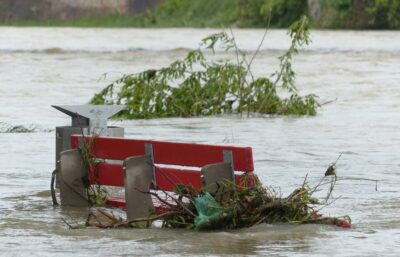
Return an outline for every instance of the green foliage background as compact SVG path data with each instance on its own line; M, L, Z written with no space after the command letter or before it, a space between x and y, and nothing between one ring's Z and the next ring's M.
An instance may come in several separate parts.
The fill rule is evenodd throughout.
M266 27L269 14L271 9L271 27L280 28L285 28L303 15L311 14L308 0L167 0L157 6L155 10L141 15L115 15L104 17L87 17L74 20L53 20L33 21L25 20L21 21L9 20L1 25L38 26L67 26L90 27L225 27L229 26L242 27ZM400 0L316 0L320 6L319 15L310 17L313 28L347 29L400 29Z
M154 11L142 17L152 17L151 21L146 25L165 26L170 26L213 27L233 25L240 27L265 27L267 23L268 17L270 10L272 15L271 20L271 26L276 27L283 28L287 27L303 15L308 15L309 11L308 0L220 0L216 1L208 0L167 0ZM387 29L400 29L400 0L319 0L321 7L319 18L314 19L312 25L319 28Z

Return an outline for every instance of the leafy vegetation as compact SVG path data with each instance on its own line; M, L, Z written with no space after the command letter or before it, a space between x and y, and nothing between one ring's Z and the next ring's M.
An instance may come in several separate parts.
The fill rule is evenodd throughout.
M128 108L120 114L128 119L142 118L183 117L214 115L226 113L252 113L294 115L315 115L318 105L314 95L300 97L295 86L295 73L292 67L293 58L298 52L300 47L307 45L310 41L308 27L308 21L305 16L298 21L292 24L289 30L291 41L289 49L279 58L280 63L277 71L270 77L263 77L255 78L251 71L251 65L258 52L256 52L249 61L246 54L238 49L234 38L229 36L225 32L214 34L202 40L202 48L189 52L184 60L177 60L167 67L156 70L148 70L135 74L126 75L106 87L91 100L91 104L124 104ZM227 51L232 50L236 51L237 62L227 60L215 61L206 58L206 53L214 52L217 45ZM278 94L278 88L291 94L289 98L283 100Z
M299 19L304 15L307 15L308 9L307 0L270 0L268 1L262 1L265 3L261 7L259 11L264 17L267 17L269 10L272 10L272 15L271 24L276 27L287 27L293 22Z
M41 21L29 20L16 21L12 20L4 22L3 25L7 25L30 26L34 25L51 26L67 26L90 27L214 27L227 26L235 22L238 7L237 3L230 0L200 0L196 1L184 0L169 0L164 3L159 5L155 10L141 15L111 15L103 17L85 17L72 20L45 20Z
M194 1L188 0L167 0L157 6L155 10L139 15L112 15L104 17L84 17L72 20L7 20L0 25L35 26L66 26L89 27L222 27L232 26L245 27L265 27L268 22L268 16L271 10L272 15L270 26L279 28L286 27L303 15L307 15L312 12L307 0L198 0ZM320 6L319 17L311 17L312 27L321 28L362 29L400 29L400 2L396 0L319 0L315 2Z
M371 5L366 8L367 13L370 15L369 24L372 28L379 29L400 29L400 2L397 0L375 0L373 5Z
M314 21L314 25L317 27L328 28L361 29L400 29L400 2L396 0L320 0L322 11L321 17L318 21Z
M162 27L204 27L227 26L235 22L238 5L230 0L203 0L199 1L183 0L169 0L164 3L159 5L154 12L149 13L143 17L150 21L148 25L156 25Z

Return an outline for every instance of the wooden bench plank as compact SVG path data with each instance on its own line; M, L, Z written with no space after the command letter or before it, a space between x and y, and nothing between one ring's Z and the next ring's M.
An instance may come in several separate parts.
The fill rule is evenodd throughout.
M155 172L157 187L162 190L167 191L173 191L174 185L179 184L183 184L188 186L192 186L197 189L200 189L202 186L200 175L201 175L199 171L187 170L181 169L165 168L161 168L157 167Z
M161 167L156 167L155 173L157 185L160 190L169 191L173 191L174 184L182 184L192 186L197 189L202 188L201 175L200 171L196 171L187 169L181 169ZM89 180L91 184L98 184L107 186L111 186L124 187L124 177L123 166L119 164L104 163L100 163L96 165L92 165L91 173L89 172ZM236 181L239 182L240 178L240 174L236 174Z
M160 164L188 166L197 167L201 167L208 164L223 162L223 150L232 151L233 157L233 164L234 170L248 172L254 171L252 151L251 147L223 146L219 145L197 144L191 143L169 142L150 140L144 140L104 137L96 137L92 153L94 157L115 160L123 160L129 157L141 155L145 155L145 144L152 144L154 157L154 162ZM76 135L71 136L71 147L75 150L78 146L78 141L82 136Z
M89 173L89 178L90 184L97 184L101 185L110 186L124 187L124 176L123 167L121 164L99 163L99 164L95 165L97 164L92 165L91 170Z

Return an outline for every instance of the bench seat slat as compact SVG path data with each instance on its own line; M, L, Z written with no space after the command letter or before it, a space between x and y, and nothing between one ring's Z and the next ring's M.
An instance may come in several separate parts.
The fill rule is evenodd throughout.
M96 184L108 186L124 187L124 176L123 169L122 165L118 164L100 163L96 165L92 165L92 168L90 173L89 174L89 178L90 184Z
M173 191L174 184L181 184L193 186L195 188L199 190L202 186L200 174L201 176L200 171L197 171L185 169L180 169L160 167L156 167L156 180L158 188L165 191ZM124 187L124 179L123 166L119 164L99 163L95 169L92 165L92 170L89 175L91 185L92 184L98 184L102 185L111 186ZM240 182L240 174L235 174L236 182Z
M153 144L154 162L158 164L176 165L196 167L201 167L209 164L223 162L223 151L226 150L232 151L233 155L233 162L234 170L248 172L254 171L252 151L251 147L241 147L214 145L174 142L167 142L151 140L142 140L121 138L99 137L95 139L94 148L93 146L92 155L98 158L117 160L123 160L129 157L143 155L145 154L145 144ZM83 136L76 135L71 136L71 145L73 149L77 149L79 139Z
M201 189L202 185L199 171L188 170L184 170L168 168L156 168L156 173L155 171L157 185L159 189L166 191L173 191L174 184L182 184L192 186L197 189Z

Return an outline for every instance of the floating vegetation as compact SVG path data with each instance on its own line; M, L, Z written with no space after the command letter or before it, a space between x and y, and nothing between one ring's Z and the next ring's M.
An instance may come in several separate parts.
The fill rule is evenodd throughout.
M44 130L35 125L31 125L28 127L21 125L12 125L2 122L0 122L0 133L32 133L40 131L48 132L48 130Z
M251 66L260 49L267 34L267 29L257 51L249 58L246 53L238 48L232 31L231 36L224 32L211 35L203 39L200 49L188 53L185 59L176 61L166 68L147 70L139 73L126 75L109 85L91 99L91 104L123 104L127 106L125 111L120 112L120 116L130 119L171 117L185 117L215 115L227 113L247 113L248 117L252 113L287 115L316 115L316 110L319 105L314 95L299 96L295 83L296 74L292 67L293 58L298 53L300 48L310 43L307 17L304 17L292 24L288 33L291 38L291 44L288 50L279 57L279 66L276 72L269 77L255 77L251 70ZM225 60L215 61L207 58L206 54L215 54L217 45L226 51L234 50L236 54L236 61ZM288 98L281 98L278 94L278 90L290 93Z
M238 185L228 181L219 183L219 190L213 193L202 190L197 190L192 187L181 185L175 185L175 200L169 204L167 199L161 199L159 193L147 192L160 199L166 205L165 212L157 215L152 213L148 218L144 218L127 221L113 214L110 210L103 208L92 209L86 222L86 226L93 226L103 228L121 228L144 227L150 227L154 221L161 220L163 228L182 228L198 230L211 230L244 228L264 223L271 224L283 223L298 224L321 224L334 225L346 228L351 227L351 221L348 216L338 217L327 217L320 214L315 206L328 203L328 197L323 202L311 196L317 190L321 183L314 187L310 187L305 180L301 187L297 188L288 197L282 197L274 189L263 186L255 175L251 174L241 181L252 181L251 183ZM326 178L331 185L337 177ZM170 194L164 192L169 197L174 197Z

